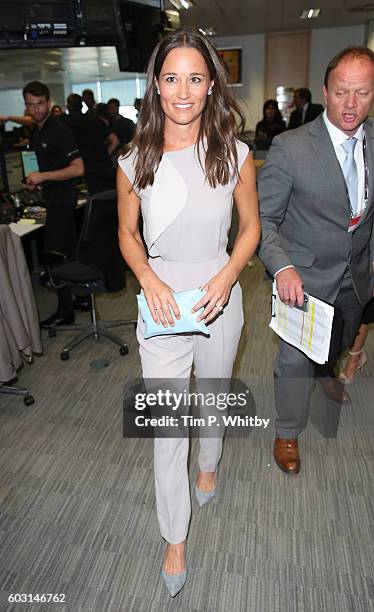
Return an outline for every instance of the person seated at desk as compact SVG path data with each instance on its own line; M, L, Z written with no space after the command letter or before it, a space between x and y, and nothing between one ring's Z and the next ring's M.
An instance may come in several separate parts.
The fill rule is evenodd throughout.
M23 90L23 95L27 111L37 124L37 129L32 132L31 145L37 156L39 172L31 172L26 178L26 184L31 188L35 188L38 184L42 186L43 198L47 211L45 231L45 249L51 251L59 251L69 258L74 258L76 246L76 235L74 213L77 197L74 179L84 175L84 164L72 134L70 130L60 117L51 117L50 112L50 95L48 87L44 83L37 81L27 83ZM51 316L40 324L42 328L49 328L58 325L69 324L74 321L74 314L72 294L68 286L57 291L58 301L57 311Z
M307 88L299 88L294 91L294 96L293 103L296 108L291 114L288 129L294 129L306 123L313 121L316 117L322 113L324 109L322 105L312 103L312 96L310 90Z
M273 99L269 99L264 103L263 110L263 119L256 124L255 141L256 147L259 149L268 149L270 146L273 138L285 130L286 126L279 109L277 101Z

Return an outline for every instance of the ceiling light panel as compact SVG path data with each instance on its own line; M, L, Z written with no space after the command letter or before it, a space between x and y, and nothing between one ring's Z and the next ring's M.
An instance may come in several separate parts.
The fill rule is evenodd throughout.
M318 18L321 12L321 9L317 8L314 9L312 8L308 9L306 9L302 11L300 15L300 19L307 19Z
M172 5L178 10L185 9L187 10L195 6L195 2L192 0L169 0Z
M213 36L217 35L217 31L212 27L203 27L205 28L200 27L199 30L200 32L206 36Z

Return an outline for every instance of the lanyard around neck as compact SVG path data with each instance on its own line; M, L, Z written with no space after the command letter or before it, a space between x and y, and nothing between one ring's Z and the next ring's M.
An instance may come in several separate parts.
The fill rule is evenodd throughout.
M364 207L366 208L367 202L368 204L369 188L368 184L369 174L368 162L367 155L367 151L366 136L364 133L363 144L363 149L364 171Z
M369 188L369 172L367 156L367 151L366 136L364 133L363 142L363 152L364 174L364 198L363 203L364 205L361 211L360 216L361 216L363 212L366 208L368 202ZM352 208L349 196L348 195L348 199L350 210L350 215L352 219L357 217L357 212L355 213Z

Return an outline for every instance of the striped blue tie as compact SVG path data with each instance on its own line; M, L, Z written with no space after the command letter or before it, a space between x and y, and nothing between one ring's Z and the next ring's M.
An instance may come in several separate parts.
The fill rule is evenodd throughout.
M353 137L346 140L342 145L343 148L346 154L346 157L343 163L343 171L348 191L351 208L353 213L356 214L358 210L358 175L356 162L354 156L354 150L358 140L354 137Z

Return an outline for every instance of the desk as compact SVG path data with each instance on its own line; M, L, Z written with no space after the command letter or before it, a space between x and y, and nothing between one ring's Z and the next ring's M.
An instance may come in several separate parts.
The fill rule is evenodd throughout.
M21 238L39 229L44 226L45 223L39 223L41 222L32 224L14 223L10 223L9 226L12 231Z
M28 224L16 223L10 223L9 226L13 233L22 238L27 235L38 230L43 227L45 223L39 223ZM42 270L39 260L38 253L37 245L36 241L35 236L30 238L31 260L32 274L39 274Z
M45 216L44 219L39 219L34 223L10 223L9 226L13 233L22 238L44 227L45 223ZM43 269L40 265L36 240L34 236L30 237L30 241L32 273L39 274ZM88 201L86 197L82 197L77 200L76 210L80 209L86 205Z

